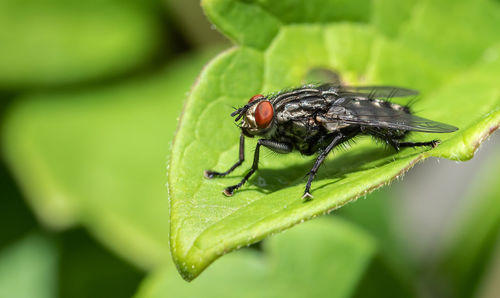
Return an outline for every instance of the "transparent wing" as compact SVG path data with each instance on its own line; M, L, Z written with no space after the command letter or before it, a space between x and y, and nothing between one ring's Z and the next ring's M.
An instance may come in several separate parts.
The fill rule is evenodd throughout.
M341 122L348 124L355 124L369 126L380 127L403 130L433 133L447 133L456 131L459 128L447 124L408 114L403 114L392 116L368 115L359 115L350 119L342 119Z
M454 126L419 117L408 113L402 109L391 107L390 103L386 104L367 100L346 100L342 104L331 107L327 113L323 115L323 122L336 122L342 124L360 125L377 127L403 130L435 133L448 133L458 130Z
M416 90L410 89L391 86L341 86L337 84L331 83L319 85L318 89L322 91L331 91L335 92L340 96L353 97L371 99L375 98L382 99L386 99L400 97L416 96L420 93Z

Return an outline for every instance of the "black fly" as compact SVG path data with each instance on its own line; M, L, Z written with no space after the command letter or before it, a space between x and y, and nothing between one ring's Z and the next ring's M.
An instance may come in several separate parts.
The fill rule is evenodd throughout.
M221 177L230 173L244 162L244 136L251 137L260 136L255 150L253 164L250 170L238 184L225 188L224 194L230 196L247 181L258 168L260 147L264 146L275 152L285 154L295 149L305 155L319 154L310 172L303 196L304 199L312 198L310 191L311 184L321 164L333 148L357 135L370 135L382 140L397 150L403 147L414 147L425 146L436 147L439 141L435 140L424 142L403 142L405 137L409 131L436 133L448 133L458 130L454 126L430 120L413 115L407 106L392 103L386 100L395 97L415 96L419 93L413 90L386 86L360 87L339 86L338 84L324 84L320 85L308 85L295 89L266 97L259 94L252 97L246 105L231 113L237 123L241 119L240 127L242 131L239 147L239 161L225 172L205 171L205 178Z

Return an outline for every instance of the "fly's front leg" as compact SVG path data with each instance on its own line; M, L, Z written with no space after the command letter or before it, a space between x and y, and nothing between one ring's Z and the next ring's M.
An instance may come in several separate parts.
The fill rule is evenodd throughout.
M243 163L244 159L244 136L242 135L240 136L239 151L239 159L231 168L224 172L218 172L209 170L205 170L204 172L204 176L208 179L210 179L216 177L222 177L227 175L232 172L239 166Z
M223 192L226 196L232 196L235 190L241 187L255 172L258 169L260 146L263 146L268 148L275 152L284 154L291 152L293 148L292 145L271 140L263 139L259 139L255 149L254 158L252 166L250 170L238 184L225 188Z
M314 164L310 172L309 171L309 176L302 199L306 200L310 200L314 197L310 194L310 188L313 180L320 166L323 162L327 155L330 153L332 149L343 141L345 140L345 136L341 134L338 134L332 141L319 155Z

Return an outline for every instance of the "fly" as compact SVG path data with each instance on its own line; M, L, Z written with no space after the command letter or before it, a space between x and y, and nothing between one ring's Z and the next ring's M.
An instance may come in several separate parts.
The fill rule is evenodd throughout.
M434 148L439 144L439 139L425 142L405 142L405 138L410 131L433 133L448 133L456 131L456 127L416 116L410 110L408 106L396 104L389 101L389 98L415 96L419 93L414 90L387 86L357 87L334 84L323 84L319 85L309 85L268 96L258 94L252 97L247 104L232 113L242 132L239 144L239 160L225 172L206 170L203 176L210 178L227 176L244 162L244 143L245 137L259 136L254 155L252 167L239 183L225 188L223 192L226 196L232 196L235 190L241 187L258 170L260 146L263 146L277 153L285 154L296 150L305 155L319 154L309 174L302 199L312 199L310 188L315 175L328 154L337 146L359 135L370 135L385 142L398 151L402 148L428 146Z

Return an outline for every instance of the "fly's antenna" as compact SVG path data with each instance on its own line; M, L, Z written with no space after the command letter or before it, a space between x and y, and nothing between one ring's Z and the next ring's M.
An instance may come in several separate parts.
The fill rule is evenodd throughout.
M235 121L238 121L246 111L245 107L241 107L243 108L238 108L236 109L235 107L235 111L230 114L231 118L232 117L238 116L235 119Z
M253 101L240 108L237 109L229 115L231 115L231 117L235 117L236 115L235 121L236 121L240 120L242 116L246 113L247 110L258 102L260 101L255 100L257 101Z
M232 108L235 110L231 113L231 117L232 116L234 117L235 115L240 113L242 109L243 108L237 108L233 106Z
M231 117L233 117L238 116L235 118L235 122L236 121L240 120L243 115L246 111L245 107L241 107L243 108L238 108L238 109L231 113Z

